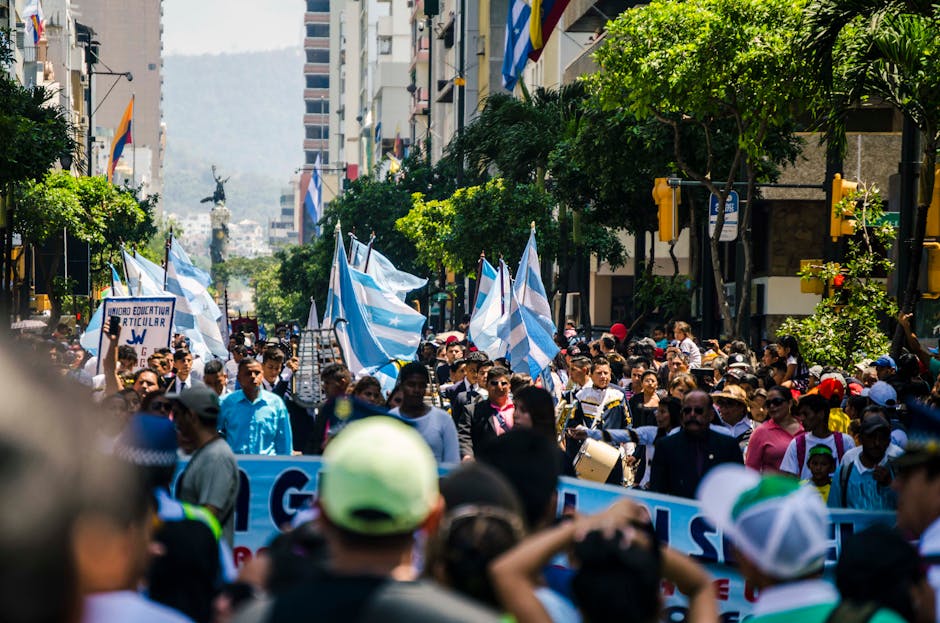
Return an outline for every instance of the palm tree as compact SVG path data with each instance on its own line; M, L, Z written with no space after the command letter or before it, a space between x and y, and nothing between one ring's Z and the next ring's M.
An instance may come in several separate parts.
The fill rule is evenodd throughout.
M934 189L937 153L940 142L940 78L936 65L940 44L940 5L927 0L814 0L806 10L807 48L817 61L823 85L829 95L825 116L827 133L836 149L844 152L845 136L844 119L847 112L866 98L878 98L899 110L922 134L922 158L914 223L913 243L910 248L910 268L900 305L903 312L910 312L915 303L929 206ZM903 342L896 337L893 352L897 355Z

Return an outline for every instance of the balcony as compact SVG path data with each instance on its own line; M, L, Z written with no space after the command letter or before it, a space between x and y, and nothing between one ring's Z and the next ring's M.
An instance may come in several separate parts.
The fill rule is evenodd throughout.
M454 84L453 80L437 80L437 92L436 101L439 103L452 103L454 100Z
M414 44L412 50L412 58L411 62L412 66L416 63L426 63L429 58L430 35L426 34L417 39Z
M410 112L411 116L424 115L428 113L428 88L418 88L411 100L411 107Z

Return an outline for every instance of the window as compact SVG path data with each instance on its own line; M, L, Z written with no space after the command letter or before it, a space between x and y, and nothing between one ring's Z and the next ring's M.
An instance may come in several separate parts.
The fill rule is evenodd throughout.
M312 13L329 13L329 0L307 0L306 5L306 11Z
M392 53L392 36L378 36L378 50L379 54L384 55L388 55Z
M306 76L306 88L311 89L319 88L320 89L329 89L329 75L323 75L315 74Z
M321 164L324 165L328 164L329 160L328 153L315 150L311 150L309 151L305 151L305 164L315 164L318 155L322 156L321 157Z
M329 49L323 48L318 48L314 49L306 49L306 63L328 63L330 59Z
M329 38L329 24L306 24L306 33L307 37L318 38Z
M329 131L328 126L314 125L309 125L305 127L305 134L306 138L315 140L320 139L329 139Z
M306 114L329 114L329 101L325 100L312 100L306 102Z

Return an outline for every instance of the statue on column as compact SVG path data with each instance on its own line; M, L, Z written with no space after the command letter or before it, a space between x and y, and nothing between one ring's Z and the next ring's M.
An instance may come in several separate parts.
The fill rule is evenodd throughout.
M210 253L212 268L212 273L216 288L220 292L224 289L226 284L220 282L217 267L227 259L227 247L229 235L228 225L230 217L230 212L225 205L225 196L224 185L230 178L223 179L217 173L216 165L212 165L212 173L216 186L213 195L202 199L200 203L213 202L214 205L210 212L212 231L212 237L210 243Z

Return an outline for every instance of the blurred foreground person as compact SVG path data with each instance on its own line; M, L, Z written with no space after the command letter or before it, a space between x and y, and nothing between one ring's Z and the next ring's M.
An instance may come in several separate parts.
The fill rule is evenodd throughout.
M842 608L836 587L821 578L829 546L829 513L815 488L801 484L792 476L780 474L765 475L741 466L721 465L712 470L703 480L697 494L702 512L732 543L738 565L744 578L760 591L749 623L820 623L833 620L859 621L864 619L832 619L834 611ZM878 610L867 620L873 623L900 623L903 619L889 610Z
M267 621L369 622L384 623L411 621L449 622L468 621L497 621L496 615L466 599L418 579L413 562L414 532L433 527L440 519L442 501L438 486L437 464L426 442L413 428L385 417L371 417L348 424L325 449L319 483L320 523L330 556L328 568L318 580L299 585L275 598L273 602L254 604L236 617L240 623Z
M658 542L647 512L635 503L625 499L619 501L603 512L593 516L582 516L531 536L496 560L490 568L492 579L503 606L518 621L528 623L549 623L554 620L538 596L538 577L541 569L556 555L573 546L577 565L572 587L576 603L585 623L623 622L654 623L660 620L662 605L660 586L663 579L673 582L689 599L689 611L686 620L690 623L710 623L719 619L710 575L687 556L676 552Z

